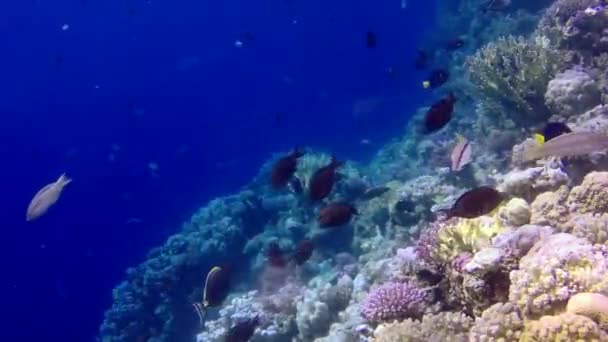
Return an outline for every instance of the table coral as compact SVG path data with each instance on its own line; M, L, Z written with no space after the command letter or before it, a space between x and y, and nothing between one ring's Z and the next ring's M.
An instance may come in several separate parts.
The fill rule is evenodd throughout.
M509 296L509 300L517 305L525 316L534 318L543 315L557 313L564 309L569 298L579 292L603 292L608 291L608 260L603 249L592 245L585 240L566 233L558 233L537 242L531 250L520 261L519 270L511 271L510 276L511 282Z

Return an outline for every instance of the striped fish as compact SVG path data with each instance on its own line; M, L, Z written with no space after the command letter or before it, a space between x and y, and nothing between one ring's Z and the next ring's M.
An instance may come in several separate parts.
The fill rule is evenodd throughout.
M472 151L470 142L465 138L457 133L457 142L453 149L451 153L451 171L457 172L462 170L467 164L471 162L472 158Z

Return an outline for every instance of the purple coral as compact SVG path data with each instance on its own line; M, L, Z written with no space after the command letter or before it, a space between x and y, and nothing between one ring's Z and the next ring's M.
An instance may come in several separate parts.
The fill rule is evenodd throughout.
M372 322L381 322L419 316L422 312L425 299L425 292L414 285L409 283L390 282L382 285L371 292L361 305L361 314L368 320Z

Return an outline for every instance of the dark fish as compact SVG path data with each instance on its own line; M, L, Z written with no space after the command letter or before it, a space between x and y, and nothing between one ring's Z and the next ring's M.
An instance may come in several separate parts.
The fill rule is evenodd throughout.
M429 88L434 89L439 87L445 83L449 78L449 73L447 70L443 69L434 69L436 70L432 70L427 80L423 82L423 83L424 88Z
M492 212L504 199L502 194L496 190L490 187L483 186L468 191L466 192L458 198L450 210L448 211L447 218L457 217L464 218L475 218Z
M377 44L376 34L371 30L368 30L366 34L366 44L367 48L375 48Z
M331 192L334 184L336 180L336 169L344 163L334 158L333 156L330 164L321 168L314 173L310 181L309 190L309 196L312 201L318 201L323 199L328 196Z
M458 49L464 46L465 43L463 39L459 38L455 38L448 41L447 41L445 46L446 50L451 51L457 50Z
M319 225L323 228L327 228L340 226L345 224L349 222L354 214L358 214L356 210L352 205L345 203L332 203L320 209L319 213L318 218Z
M288 183L296 171L298 158L299 158L305 154L305 152L298 149L286 156L281 158L274 164L271 176L271 183L273 188L278 189L285 187Z
M548 123L547 123L542 132L545 142L549 141L563 134L569 133L573 132L572 131L566 124L558 122L550 122Z
M259 324L259 317L255 315L255 317L244 320L231 327L228 332L225 338L225 342L245 342L249 340L253 335L256 329Z
M209 307L216 307L222 304L222 303L229 294L230 286L230 270L228 266L223 267L215 266L208 272L203 289L203 300L199 303L194 303L193 305L199 317L201 325L203 324L206 311Z
M428 54L423 50L418 48L417 55L415 62L415 67L418 71L419 70L425 69L428 65L428 60L429 62Z
M302 240L297 246L292 256L292 260L293 259L297 265L301 265L305 263L312 255L314 250L314 246L311 240Z
M275 267L285 267L287 263L283 255L283 253L277 243L274 242L269 244L266 254L269 264Z
M434 104L432 106L427 112L425 118L425 125L426 133L432 133L437 131L444 127L451 119L454 106L456 99L451 92L450 94Z

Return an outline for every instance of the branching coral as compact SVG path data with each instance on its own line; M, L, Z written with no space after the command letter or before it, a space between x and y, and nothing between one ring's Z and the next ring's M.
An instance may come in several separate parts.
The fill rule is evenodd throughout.
M525 316L534 318L542 315L559 313L564 309L569 298L579 292L603 292L608 291L608 260L605 256L605 248L598 246L594 247L585 240L566 233L560 233L548 237L536 243L532 249L520 261L519 270L512 271L510 275L511 283L510 287L509 300L517 305Z
M524 326L524 321L517 307L511 303L497 303L484 311L482 315L476 319L470 333L470 341L485 342L495 341L512 342L516 342L520 340L521 332Z
M373 342L411 342L434 341L441 341L464 342L468 341L468 332L473 323L473 319L461 313L443 312L442 313L425 315L421 321L408 319L402 322L379 325L374 334Z
M583 316L567 313L554 316L544 316L537 321L533 321L527 322L521 341L532 342L560 342L564 341L579 342L601 342L608 341L608 335L604 332L589 318Z
M382 285L371 292L361 305L361 314L368 320L372 322L383 322L411 317L417 317L423 312L426 292L409 283L403 283L391 282Z
M550 114L544 103L544 95L547 89L548 82L566 65L567 56L553 47L545 37L539 36L532 39L509 36L489 43L468 59L467 63L470 79L478 88L487 100L500 103L511 109L516 113L521 113L526 115L513 119L522 123L536 122L547 118Z

